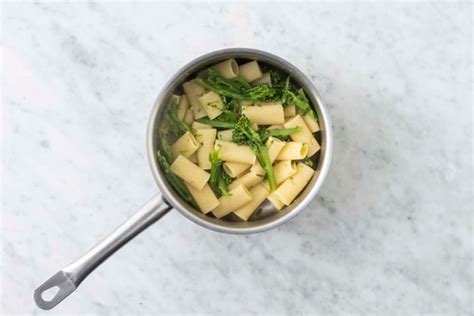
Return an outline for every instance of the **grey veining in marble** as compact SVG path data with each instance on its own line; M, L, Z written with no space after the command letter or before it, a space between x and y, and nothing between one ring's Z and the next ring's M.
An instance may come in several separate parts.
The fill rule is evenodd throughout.
M319 195L296 220L267 233L243 237L219 234L196 226L174 211L143 233L94 272L72 296L49 314L54 315L78 313L99 314L215 313L352 314L431 314L450 315L473 314L472 75L472 15L469 3L404 2L400 3L199 3L106 3L12 2L2 4L2 289L2 314L41 313L33 303L32 292L40 283L99 240L157 192L145 156L145 131L148 113L161 86L181 65L208 51L228 47L251 47L270 51L291 61L312 79L330 108L335 132L334 158L330 174Z

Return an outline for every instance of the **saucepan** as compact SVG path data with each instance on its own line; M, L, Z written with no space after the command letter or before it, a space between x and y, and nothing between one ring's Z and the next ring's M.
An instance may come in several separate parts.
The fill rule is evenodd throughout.
M261 232L274 228L288 221L298 215L318 193L328 172L332 155L333 139L329 115L324 103L316 89L305 75L293 65L278 56L260 50L241 48L231 48L212 52L199 57L182 67L164 86L153 105L148 124L146 144L148 159L151 170L160 192L142 207L138 211L104 239L78 259L60 270L34 291L34 298L38 307L48 310L57 305L73 292L86 277L107 258L146 228L157 221L171 210L175 209L187 218L202 227L223 233L236 234L249 234ZM207 67L218 62L229 58L254 60L261 61L287 73L303 88L314 107L319 121L321 131L319 137L321 148L314 176L304 190L292 204L277 212L271 212L254 221L244 222L232 222L207 216L196 210L182 199L172 188L168 183L157 162L156 155L158 143L158 127L163 110L174 91L190 76ZM51 294L49 298L45 298L46 294Z

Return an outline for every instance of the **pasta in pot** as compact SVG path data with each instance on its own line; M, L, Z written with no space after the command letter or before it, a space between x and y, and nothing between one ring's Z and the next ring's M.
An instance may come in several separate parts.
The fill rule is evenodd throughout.
M199 144L191 132L187 132L177 140L171 147L171 151L173 155L175 158L180 155L182 155L185 157L189 157L197 151L199 147Z
M297 171L295 175L288 179L283 182L274 193L277 198L285 205L290 205L293 200L297 197L307 184L313 175L315 170L302 163L298 163L297 167Z
M185 184L189 191L192 196L196 202L200 210L205 214L216 208L220 204L217 198L209 185L207 184L200 190L195 189L194 187L186 183Z
M251 82L260 78L264 75L263 74L257 61L252 61L247 63L240 66L239 65L239 70L240 74L247 82Z
M291 134L292 139L297 142L303 142L308 144L308 156L310 157L314 155L320 148L320 146L303 119L299 114L284 124L285 128L299 127L301 129L299 132Z
M239 67L235 59L229 59L215 65L211 67L213 69L219 74L223 77L227 79L231 79L236 78L239 74Z
M230 177L235 178L237 177L250 168L252 165L240 163L232 162L227 162L223 163L223 169Z
M218 134L217 138L220 140L225 141L232 141L233 134L233 130L231 129L227 130L219 131Z
M242 145L238 145L232 142L223 141L217 140L216 142L216 146L219 152L219 158L225 161L235 162L247 164L251 164L255 163L256 159L255 153L251 150L249 146Z
M255 185L263 181L263 177L255 174L252 172L248 172L248 173L230 183L228 187L230 188L228 189L232 189L240 185L244 185L245 187L249 189Z
M186 95L181 95L179 100L177 114L178 120L179 118L182 122L183 121L187 110L189 109L189 103L187 98Z
M256 210L269 194L269 191L265 187L265 186L261 184L257 184L250 190L251 200L234 211L234 214L241 218L242 220L247 221L254 211Z
M198 98L198 100L207 115L211 120L217 117L221 114L224 107L223 101L222 100L220 96L216 92L210 91Z
M223 196L219 199L219 204L216 208L212 210L213 214L218 218L220 218L230 213L235 210L244 205L248 202L252 200L252 196L250 192L242 185L240 185L230 191L229 195Z
M284 115L284 111L283 107L281 103L275 103L273 104L266 104L258 106L249 106L243 107L243 114L249 119L251 123L254 123L258 125L263 125L282 124L285 122Z
M157 160L169 183L184 200L207 216L230 221L256 221L260 217L270 216L292 204L315 175L312 165L318 165L320 146L317 139L321 129L315 112L303 89L299 88L289 76L270 66L254 60L228 59L190 75L177 94L172 95L158 131L159 137ZM271 212L265 211L260 213L261 208L271 208Z
M301 160L305 158L307 156L308 152L308 146L306 143L294 142L286 142L285 145L280 151L278 155L275 160Z
M210 175L202 169L183 156L179 155L170 167L171 171L183 180L198 190L201 190L206 184L209 179Z
M198 119L206 116L206 114L199 101L199 97L200 97L204 94L205 90L203 87L198 84L193 80L183 84L183 90L184 90L188 100L192 107L193 115L194 115L194 119Z
M196 139L200 142L200 146L197 150L197 155L199 166L200 167L205 170L211 169L211 164L209 158L209 156L214 146L215 141L217 132L216 133L216 129L201 129L196 131Z

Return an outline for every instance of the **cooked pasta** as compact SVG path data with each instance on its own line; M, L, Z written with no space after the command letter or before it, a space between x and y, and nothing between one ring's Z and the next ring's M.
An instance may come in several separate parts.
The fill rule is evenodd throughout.
M241 163L247 164L251 164L255 163L256 159L256 155L249 146L243 145L239 145L232 142L217 140L216 142L216 146L219 152L219 158L224 161L236 162Z
M250 83L255 86L255 85L259 85L266 84L271 86L271 77L270 72L266 72L265 74L264 72L260 78L255 80Z
M210 154L213 149L216 137L216 129L199 129L195 131L196 135L196 140L201 144L197 151L197 155L199 167L205 170L211 169L211 165L209 157Z
M230 213L235 210L244 205L252 199L250 192L243 185L239 185L230 191L229 195L220 197L218 206L211 211L218 219Z
M211 68L215 70L218 74L227 79L231 79L236 78L239 74L239 67L235 59L229 59L212 66Z
M186 95L188 100L192 107L194 118L194 119L198 119L206 116L207 115L205 111L202 107L198 99L205 93L205 89L200 85L195 82L195 80L191 80L183 84L183 89Z
M222 99L219 94L213 91L209 91L198 98L198 100L202 107L205 111L207 115L211 120L217 117L221 114L224 107L224 105Z
M218 132L217 140L218 139L223 141L227 141L231 142L232 141L232 137L233 131L232 129L227 129L229 130L223 130Z
M307 114L303 116L303 118L304 120L309 129L310 129L311 133L315 133L321 130L318 123L316 119L310 115L308 114Z
M185 157L180 154L170 166L171 171L183 180L198 190L201 190L206 184L209 179L210 175L205 171L193 163Z
M228 187L232 190L234 188L240 185L244 185L245 187L249 189L255 185L263 181L263 177L255 174L251 171L238 178L231 183L230 183Z
M242 174L244 172L248 170L252 165L248 164L239 163L233 162L224 162L223 165L223 169L230 177L235 178Z
M294 202L316 173L311 166L318 167L320 146L318 142L320 129L318 118L309 99L291 78L268 65L256 61L237 58L225 60L189 75L186 82L172 94L158 130L159 136L157 159L169 183L184 200L207 216L230 221L254 221L274 214ZM259 212L263 207L266 212Z
M284 128L290 128L299 127L301 131L291 134L292 139L297 142L303 142L308 144L308 156L310 157L314 155L320 148L320 146L303 119L300 114L292 118L284 124Z
M310 167L302 163L297 163L297 171L295 175L288 179L283 182L274 193L277 198L285 205L290 205L291 203L299 194L304 188L310 180L314 173L314 170Z
M185 184L190 192L196 203L201 211L205 214L216 208L220 204L217 198L209 185L210 184L205 184L205 186L200 190L195 189L194 187L186 183Z
M234 211L234 214L246 222L248 219L260 205L265 199L269 195L269 191L265 187L265 186L261 184L257 184L250 190L251 200Z
M242 76L247 82L251 82L260 78L264 75L263 74L257 61L252 61L247 63L240 66L239 65L239 70L240 76Z
M180 137L171 147L171 151L173 155L175 158L181 155L186 156L184 157L189 157L197 151L199 147L199 144L192 133L191 132L187 132Z
M263 125L282 124L285 122L284 115L284 111L283 107L281 103L270 103L272 104L267 104L243 107L242 113L248 118L250 122L259 125Z
M197 152L195 152L195 153L191 155L188 159L195 164L198 164Z
M271 204L272 204L275 209L280 210L285 206L274 193L273 191L267 198Z
M209 129L213 128L209 125L201 123L197 121L192 122L192 126L191 124L192 129L196 130L201 129Z
M289 105L284 108L284 117L287 118L292 117L296 115L296 106L294 105Z
M287 142L283 148L280 151L278 155L275 160L301 160L305 158L307 156L308 152L308 146L306 143L296 142Z
M192 110L190 109L189 108L186 112L183 120L186 124L191 125L194 121L194 115Z
M189 109L189 103L187 98L185 94L181 95L179 100L177 112L177 116L179 120L183 121L187 110Z
M277 162L274 166L275 178L275 180L277 185L281 184L284 181L294 175L297 171L296 164L290 160L285 160Z

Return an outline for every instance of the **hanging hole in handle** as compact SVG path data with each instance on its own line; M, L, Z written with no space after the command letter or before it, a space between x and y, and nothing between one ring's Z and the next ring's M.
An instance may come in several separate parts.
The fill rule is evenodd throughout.
M42 309L47 310L51 309L58 304L73 292L77 287L64 271L60 271L49 279L37 288L34 292L34 298L36 305Z
M60 290L59 286L54 286L50 288L45 290L41 293L41 298L45 301L49 302L52 301L59 291Z

